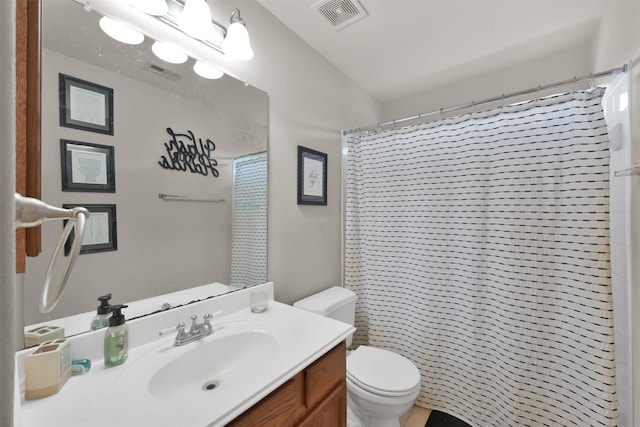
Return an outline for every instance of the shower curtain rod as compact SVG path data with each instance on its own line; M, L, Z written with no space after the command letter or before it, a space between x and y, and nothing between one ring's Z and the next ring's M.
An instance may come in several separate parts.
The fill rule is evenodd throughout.
M406 122L425 118L436 115L444 116L444 114L455 111L486 104L526 95L533 93L537 93L558 87L565 86L572 84L574 85L579 82L588 81L598 78L617 75L618 74L627 72L628 67L626 63L623 66L592 74L546 85L510 93L465 104L447 108L443 108L437 111L417 115L409 117L385 122L365 127L352 129L348 131L343 131L343 135L358 133L379 128L390 125L397 125Z

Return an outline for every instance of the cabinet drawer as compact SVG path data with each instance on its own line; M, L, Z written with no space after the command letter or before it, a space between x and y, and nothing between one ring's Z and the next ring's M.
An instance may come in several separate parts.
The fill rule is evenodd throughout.
M242 414L226 426L232 426L245 427L249 426L272 427L281 427L292 426L301 419L306 412L303 396L304 384L304 372L300 372L295 376L259 402L249 410Z
M306 388L305 393L307 410L311 409L336 387L342 381L344 381L346 374L346 344L343 342L331 350L318 360L311 365L306 370Z

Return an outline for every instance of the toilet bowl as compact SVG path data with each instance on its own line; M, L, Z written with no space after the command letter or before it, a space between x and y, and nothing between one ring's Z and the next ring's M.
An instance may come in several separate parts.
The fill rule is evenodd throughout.
M347 389L348 405L351 410L349 427L399 427L399 417L412 407L420 391L420 375L418 369L409 359L387 350L366 346L360 346L347 357Z
M360 346L347 355L347 409L348 427L399 427L399 417L412 407L420 391L420 374L416 366L407 358L388 350L367 346ZM295 307L339 320L354 325L356 294L342 287L333 287L294 303ZM351 336L347 340L347 345L351 345Z

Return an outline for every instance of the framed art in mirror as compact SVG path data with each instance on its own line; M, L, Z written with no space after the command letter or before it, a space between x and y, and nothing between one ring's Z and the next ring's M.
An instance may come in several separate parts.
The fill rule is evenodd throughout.
M117 250L116 208L116 204L64 204L63 208L85 207L89 212L89 216L86 223L83 238L83 243L79 253L82 254L111 251ZM74 239L73 230L65 245L65 255L68 254Z
M60 126L73 128L88 131L112 135L114 134L113 111L113 89L77 78L60 73L59 77L60 113Z
M61 160L62 191L79 192L106 192L115 193L114 147L103 145L62 139L60 140Z
M298 145L298 193L297 204L323 205L327 205L327 154Z

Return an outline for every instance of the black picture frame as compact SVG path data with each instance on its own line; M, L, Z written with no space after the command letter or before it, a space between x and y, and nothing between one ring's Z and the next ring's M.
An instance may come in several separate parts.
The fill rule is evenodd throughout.
M302 146L298 146L298 192L297 203L300 205L327 205L327 154Z
M83 242L89 239L90 243L83 244L80 250L80 254L85 254L112 251L117 250L117 226L116 204L63 204L63 208L85 207L89 212L85 228ZM68 255L72 245L75 233L72 231L65 245L65 255ZM64 222L66 226L66 219Z
M71 140L60 139L62 191L71 192L98 192L115 193L115 180L114 147L110 146Z
M114 135L113 106L113 89L108 87L67 75L59 73L59 94L60 126L93 132Z

